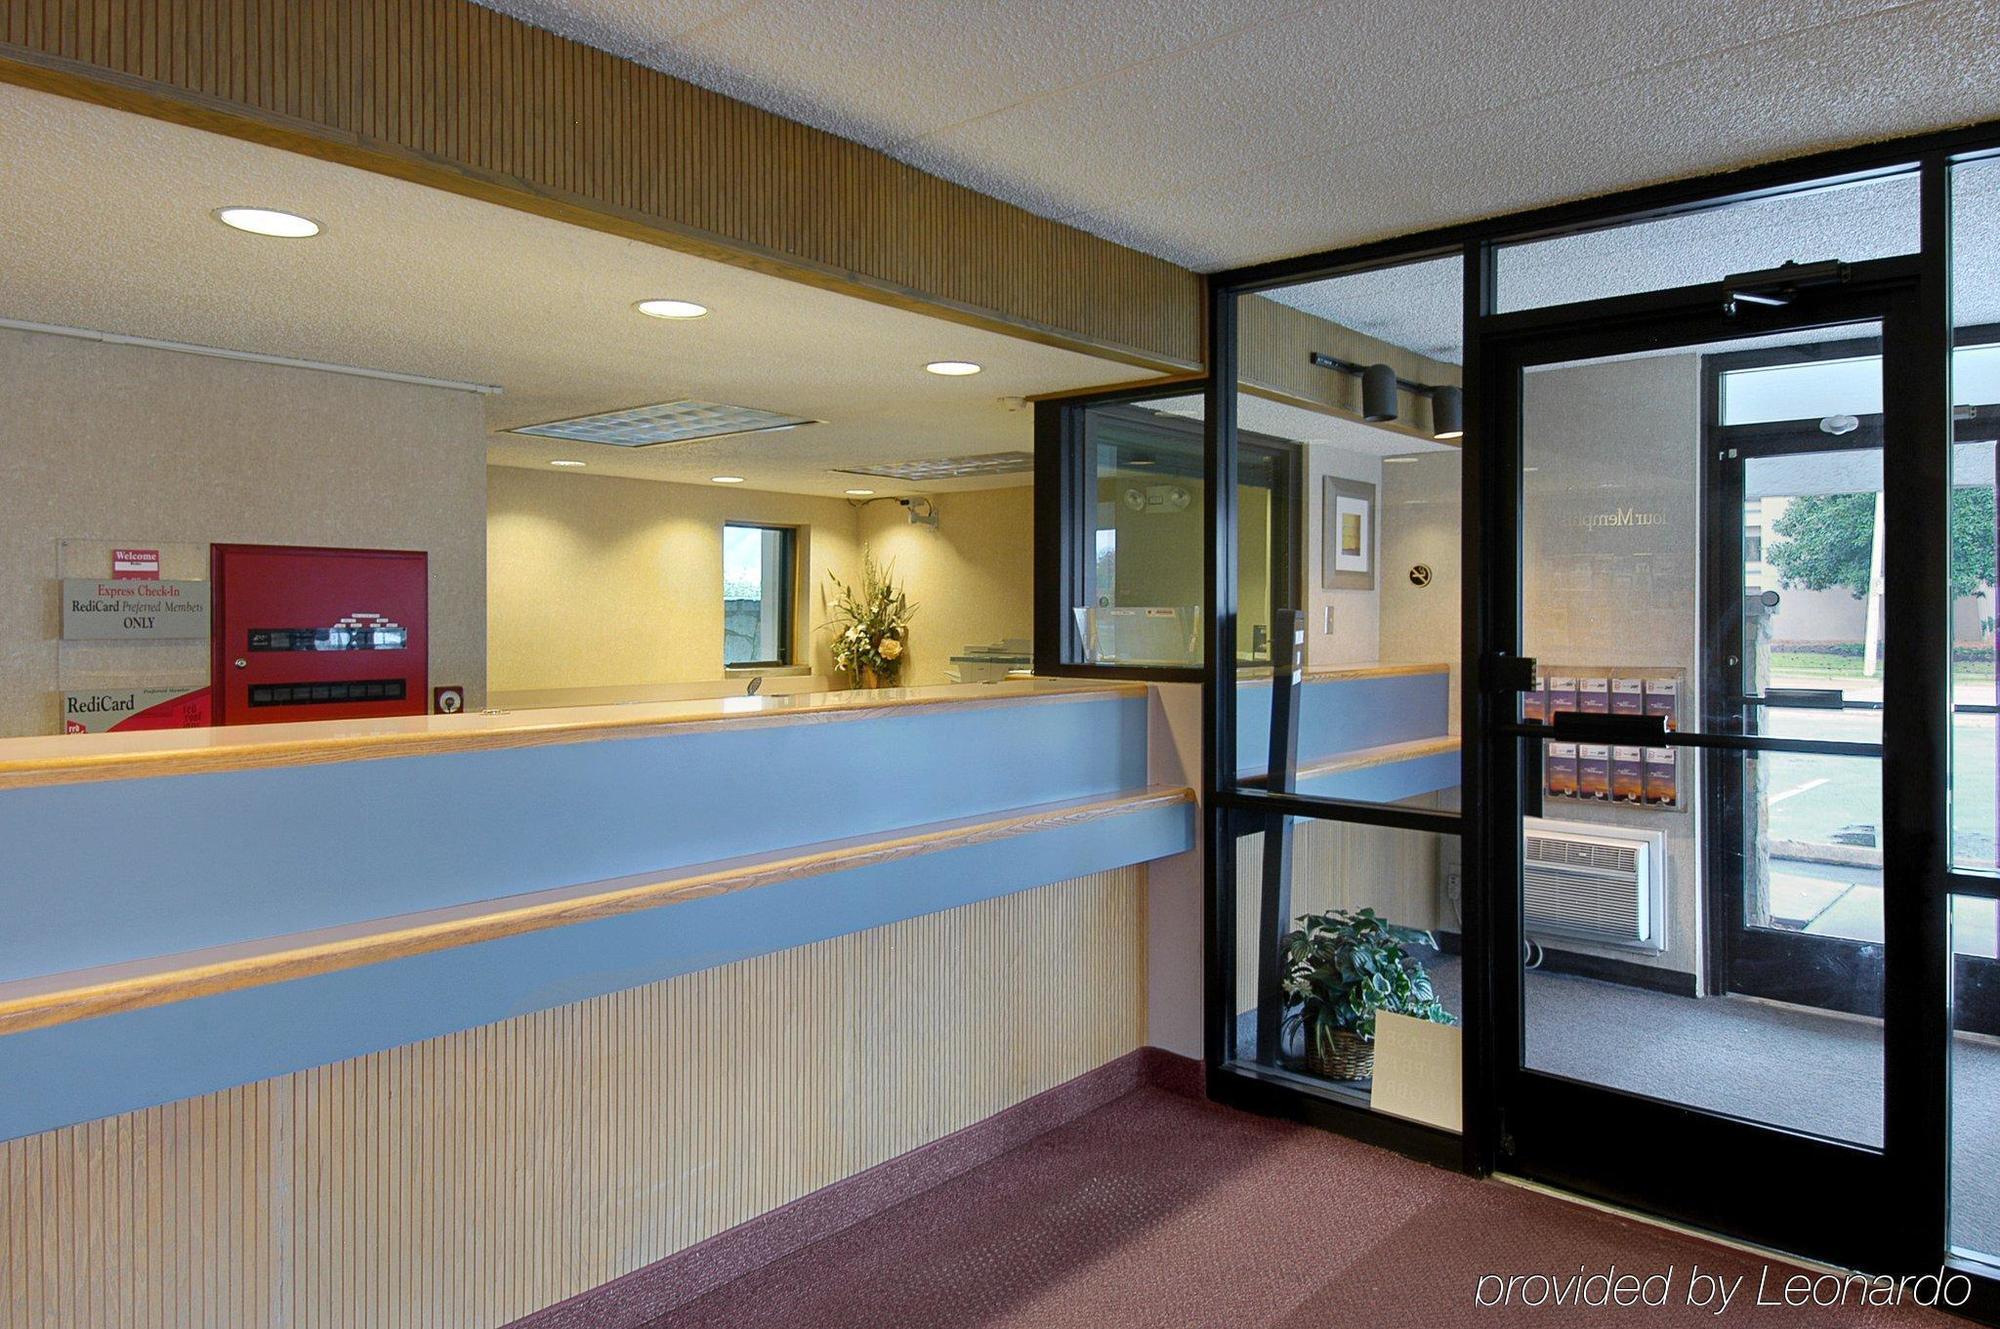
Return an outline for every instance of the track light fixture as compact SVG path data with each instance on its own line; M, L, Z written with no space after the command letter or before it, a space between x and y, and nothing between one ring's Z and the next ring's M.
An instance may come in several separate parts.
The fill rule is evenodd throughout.
M1397 375L1391 365L1376 362L1365 367L1361 374L1362 415L1364 420L1371 423L1384 423L1396 420L1399 414L1398 383Z
M1404 390L1430 399L1432 437L1441 440L1459 439L1463 433L1463 390L1455 385L1433 385L1401 379L1390 365L1382 363L1363 365L1313 351L1308 363L1361 378L1361 416L1369 423L1391 423L1400 417L1399 392Z
M1432 435L1435 440L1450 440L1463 438L1463 397L1461 388L1450 385L1433 387L1430 393L1431 407Z

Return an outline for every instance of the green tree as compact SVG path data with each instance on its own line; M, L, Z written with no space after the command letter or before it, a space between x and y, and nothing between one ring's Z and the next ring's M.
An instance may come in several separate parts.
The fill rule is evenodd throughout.
M1779 573L1784 586L1820 591L1844 586L1858 599L1867 593L1876 502L1872 492L1805 496L1794 498L1770 530L1775 539L1766 541L1765 558ZM1995 496L1991 486L1972 486L1953 489L1951 529L1951 588L1954 596L1966 596L1995 582Z

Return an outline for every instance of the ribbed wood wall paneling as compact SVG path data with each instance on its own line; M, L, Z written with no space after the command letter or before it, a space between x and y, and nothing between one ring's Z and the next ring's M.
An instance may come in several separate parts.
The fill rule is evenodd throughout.
M770 1209L963 1127L1138 1048L1144 1042L1143 868L1133 867L1019 893L224 1092L0 1144L0 1324L4 1329L274 1326L302 1329L462 1329L498 1325L645 1265Z
M1202 280L1187 270L926 174L873 150L521 23L465 0L0 0L0 78L322 156L825 286L1159 369L1200 365Z

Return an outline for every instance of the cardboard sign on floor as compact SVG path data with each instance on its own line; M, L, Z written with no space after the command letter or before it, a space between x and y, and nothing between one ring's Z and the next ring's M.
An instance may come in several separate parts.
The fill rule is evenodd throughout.
M1371 1106L1379 1111L1456 1132L1462 1131L1462 1029L1396 1014L1378 1013L1376 1020L1376 1040Z

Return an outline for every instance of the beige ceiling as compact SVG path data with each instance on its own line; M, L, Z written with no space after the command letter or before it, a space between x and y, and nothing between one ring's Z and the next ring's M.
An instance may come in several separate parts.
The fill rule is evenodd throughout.
M787 432L636 450L495 435L488 455L498 464L542 466L555 457L585 459L588 473L698 482L729 472L760 488L831 495L859 485L887 493L962 488L979 482L901 484L839 476L831 467L1031 449L1032 416L1019 397L1134 379L1132 367L926 317L325 162L96 106L0 84L0 317L501 387L486 403L495 430L683 397L752 406L827 422ZM233 203L285 208L320 220L325 232L305 242L252 238L216 223L210 210ZM686 323L643 318L630 305L651 296L695 300L714 312ZM974 360L986 370L969 378L938 378L921 367L936 359Z
M1344 0L1113 0L911 4L889 0L483 0L496 9L884 150L934 173L1196 268L1209 269L1298 253L1805 151L2000 115L2000 82L1990 77L2000 9L1985 0Z

